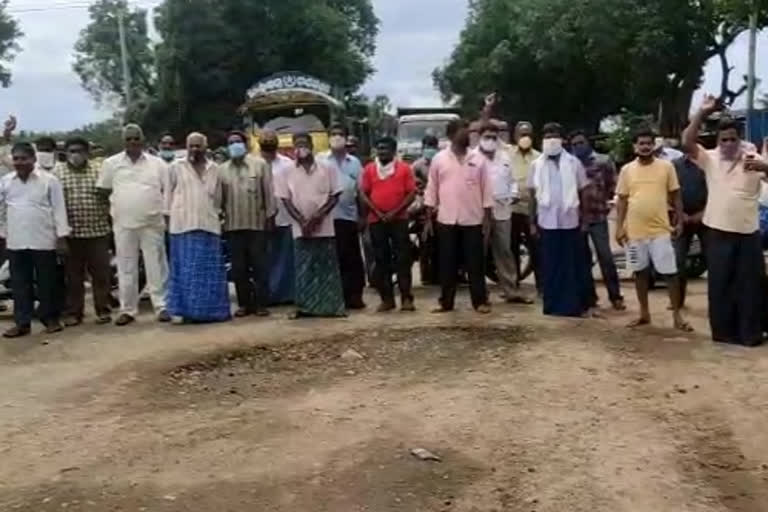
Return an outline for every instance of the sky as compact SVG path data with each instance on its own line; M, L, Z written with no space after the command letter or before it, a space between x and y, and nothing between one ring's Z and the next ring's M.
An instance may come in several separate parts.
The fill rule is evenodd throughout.
M87 9L60 8L73 5L86 6L91 0L10 0L9 11L19 20L24 36L20 41L22 51L12 63L13 84L7 89L0 89L0 117L13 112L19 119L19 129L40 131L72 129L108 117L110 113L98 107L81 87L78 78L72 70L72 49L80 31L88 22ZM395 106L436 106L442 104L433 86L431 76L432 70L446 61L457 41L464 22L468 0L372 0L381 23L374 63L376 72L362 88L368 95L387 94ZM728 52L735 67L732 79L735 86L746 72L747 52L747 37L740 37ZM763 70L763 79L768 85L768 30L760 34L757 70ZM719 91L719 65L713 63L708 67L704 90ZM132 0L132 4L146 7L159 4L160 0ZM51 5L60 7L47 10Z

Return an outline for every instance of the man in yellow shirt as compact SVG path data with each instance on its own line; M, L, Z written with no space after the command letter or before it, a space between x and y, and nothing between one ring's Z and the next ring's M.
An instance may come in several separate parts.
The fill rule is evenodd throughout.
M618 182L617 191L619 197L616 239L621 246L627 245L627 263L634 273L637 294L641 309L640 317L628 326L633 327L650 324L651 320L648 301L651 265L660 273L666 277L673 311L675 328L689 333L692 329L682 317L680 310L681 297L676 258L671 235L673 231L669 219L668 204L673 203L676 212L675 219L683 219L682 204L677 176L673 164L654 157L654 132L649 129L640 129L632 137L637 158L622 169ZM683 225L678 222L674 230L675 237L681 233Z

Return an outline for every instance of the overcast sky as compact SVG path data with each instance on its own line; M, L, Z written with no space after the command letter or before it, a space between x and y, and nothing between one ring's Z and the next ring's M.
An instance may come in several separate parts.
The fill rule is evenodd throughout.
M53 5L84 5L88 0L10 0L9 9L20 22L25 35L21 41L22 51L12 65L13 83L10 88L0 90L0 117L10 112L19 116L19 129L36 130L60 130L74 128L106 117L108 113L99 110L80 86L78 78L71 70L71 51L80 31L87 23L87 9L70 9L34 10ZM388 94L396 106L431 106L440 104L439 97L432 85L431 71L446 60L455 44L464 22L468 0L373 0L381 25L375 64L377 72L363 88L369 95ZM747 38L742 36L730 50L732 62L738 67L732 76L735 85L746 71ZM760 38L757 70L768 70L768 34L764 32ZM708 67L705 89L718 90L719 70L717 65ZM159 0L132 0L133 5L149 6L159 4ZM768 71L762 76L768 82Z

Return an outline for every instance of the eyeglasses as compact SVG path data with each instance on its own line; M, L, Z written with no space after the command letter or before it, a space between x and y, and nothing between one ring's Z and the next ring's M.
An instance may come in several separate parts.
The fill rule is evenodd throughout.
M139 137L126 137L124 140L127 142L140 142L143 140Z

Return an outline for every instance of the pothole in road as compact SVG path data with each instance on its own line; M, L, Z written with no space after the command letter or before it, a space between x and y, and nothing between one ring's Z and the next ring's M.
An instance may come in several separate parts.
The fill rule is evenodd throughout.
M514 363L513 352L519 344L529 338L530 332L526 327L513 326L502 328L451 328L383 329L359 331L329 336L314 340L287 344L257 346L214 354L202 359L175 367L166 373L161 384L163 391L153 387L152 394L156 397L177 397L182 402L203 399L240 399L247 397L273 396L344 378L363 377L367 374L380 373L400 379L417 379L437 373L470 370L479 365L497 364L509 366Z

